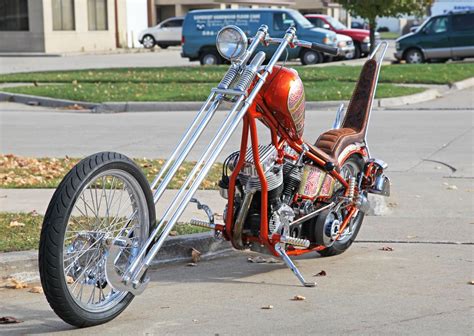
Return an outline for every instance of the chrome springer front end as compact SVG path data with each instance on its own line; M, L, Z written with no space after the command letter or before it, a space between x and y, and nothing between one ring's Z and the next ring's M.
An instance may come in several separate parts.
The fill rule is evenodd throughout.
M144 275L156 255L208 172L249 108L276 63L288 45L308 43L303 41L299 42L295 37L296 31L295 27L290 27L282 39L270 39L267 34L268 26L262 25L247 48L237 57L231 59L231 66L217 87L213 89L181 140L150 186L154 192L153 196L155 204L159 201L174 176L179 169L223 101L232 101L232 106L208 146L192 170L181 188L157 223L152 233L127 270L122 274L117 274L114 269L113 264L127 245L127 241L117 239L112 243L109 253L106 270L107 279L111 286L117 290L130 292L136 295L141 293L149 280ZM279 43L278 48L266 66L262 67L265 57L265 53L261 51L254 56L251 62L247 64L250 58L260 43ZM257 75L258 79L251 90L247 90Z

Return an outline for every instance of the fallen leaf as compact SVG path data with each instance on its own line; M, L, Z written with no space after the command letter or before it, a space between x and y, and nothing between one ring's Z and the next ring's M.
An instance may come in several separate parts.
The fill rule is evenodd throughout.
M74 282L74 281L73 277L69 276L66 276L66 280L67 284L73 284Z
M407 239L411 239L418 238L418 236L414 235L409 235L408 234Z
M254 263L266 263L270 264L277 263L281 263L281 261L274 258L273 257L265 258L261 256L258 256L254 257L250 257L246 260L249 262Z
M195 323L199 322L199 320L195 319L194 319L191 321Z
M273 309L273 305L265 305L267 306L262 306L261 309L265 309L270 310L268 309Z
M202 253L197 250L193 248L192 249L191 256L193 264L194 263L195 263L199 262L201 254Z
M474 280L470 280L472 281L468 282L469 283L467 284L474 285Z
M0 317L0 324L9 324L22 323L23 321L11 316L3 316L5 317Z
M193 267L198 265L195 263L189 263L185 266L188 266Z
M44 292L42 287L40 286L36 286L32 287L29 291L30 293L34 293L43 294Z
M11 289L20 289L27 288L28 286L27 284L18 280L14 278L12 278L8 279L9 283L4 287Z
M9 225L9 227L24 227L25 225L26 224L16 221L11 221Z
M177 236L178 234L178 232L176 231L170 231L169 236Z
M313 275L316 276L326 276L327 275L326 271L322 270L318 273Z
M379 250L384 251L393 251L393 248L388 246L384 246Z
M447 188L447 190L456 190L459 188L455 185L449 185Z
M295 301L302 301L306 299L304 296L299 295L295 295L292 300Z

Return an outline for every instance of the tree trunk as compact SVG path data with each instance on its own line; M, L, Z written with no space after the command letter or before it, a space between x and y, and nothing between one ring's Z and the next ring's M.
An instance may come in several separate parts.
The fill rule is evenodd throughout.
M371 54L375 47L375 40L376 24L376 19L374 16L373 18L369 18L370 32L370 52Z

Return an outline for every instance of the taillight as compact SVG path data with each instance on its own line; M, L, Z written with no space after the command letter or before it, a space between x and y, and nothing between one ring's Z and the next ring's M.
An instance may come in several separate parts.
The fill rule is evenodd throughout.
M184 34L181 39L181 44L184 44L185 43L185 39Z

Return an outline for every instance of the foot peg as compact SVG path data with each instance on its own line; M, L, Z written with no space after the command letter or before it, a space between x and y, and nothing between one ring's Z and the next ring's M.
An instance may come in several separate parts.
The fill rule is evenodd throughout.
M283 245L279 243L275 244L275 248L278 253L282 258L285 263L292 271L295 275L305 287L315 287L317 283L313 282L307 282L299 271L295 264L292 261L289 257L284 249Z
M211 229L215 230L214 229L216 228L216 224L207 222L206 221L194 218L190 220L190 224L195 226Z
M280 242L286 244L292 245L294 246L308 248L310 244L310 241L305 239L297 238L289 236L281 236L280 238Z

